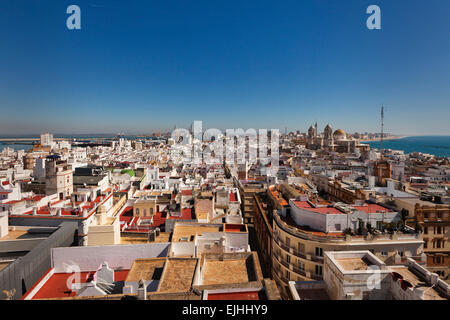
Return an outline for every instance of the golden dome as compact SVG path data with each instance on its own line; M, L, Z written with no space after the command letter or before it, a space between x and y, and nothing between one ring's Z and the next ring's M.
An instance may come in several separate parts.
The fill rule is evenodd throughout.
M334 132L333 137L336 141L344 140L346 138L346 134L344 130L340 129L339 129Z
M344 136L346 135L345 131L341 129L337 129L334 133L333 135L336 136Z

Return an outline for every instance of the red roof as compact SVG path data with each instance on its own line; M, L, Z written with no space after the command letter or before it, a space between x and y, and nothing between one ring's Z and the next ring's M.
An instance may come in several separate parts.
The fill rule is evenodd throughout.
M54 298L69 297L73 297L77 294L67 287L67 281L74 273L55 273L44 283L41 289L36 293L32 299ZM121 270L119 271L115 271L114 275L115 281L125 281L128 274L129 270ZM89 276L93 274L95 271L90 272L80 272L80 283L86 283Z
M181 217L174 216L170 216L166 219L175 219L190 220L195 218L194 215L194 214L191 208L182 208L181 211Z
M235 202L237 201L237 197L236 192L235 194L232 190L229 195L229 201L231 202Z
M192 189L186 189L181 191L182 195L188 196L192 196Z
M368 204L364 206L354 206L354 208L360 211L363 211L369 214L371 213L384 212L391 212L388 209L377 204Z
M296 206L300 208L306 209L309 211L310 211L323 214L341 214L343 213L339 210L333 207L315 207L317 208L312 207L308 201L293 201Z
M311 211L324 214L341 214L343 213L339 210L333 207L316 207L318 208L314 208L308 209Z
M2 185L6 186L4 185L8 185L11 183L8 181L4 181L3 180Z
M225 226L225 232L245 232L246 230L246 228L244 224L234 224L226 223Z
M5 204L15 204L23 201L21 200L12 200L4 203Z
M260 300L258 291L253 291L251 292L240 292L220 293L208 294L208 300Z
M302 208L312 208L312 207L308 201L293 201L293 202L297 207Z
M23 199L26 200L37 202L41 200L47 196L43 195L34 195L36 196L25 198Z

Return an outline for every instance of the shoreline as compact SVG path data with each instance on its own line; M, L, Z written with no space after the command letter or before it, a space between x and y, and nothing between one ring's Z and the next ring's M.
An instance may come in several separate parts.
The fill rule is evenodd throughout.
M407 135L406 135L403 135L399 136L393 136L385 138L383 138L383 141L397 140L409 137L412 137ZM376 138L374 139L364 139L358 140L361 142L376 142L381 141L381 138Z

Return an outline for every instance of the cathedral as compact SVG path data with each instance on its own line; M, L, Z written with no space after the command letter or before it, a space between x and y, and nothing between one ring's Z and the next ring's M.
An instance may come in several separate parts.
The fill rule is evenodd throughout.
M333 132L332 128L328 123L325 128L323 134L319 134L318 131L317 122L315 126L311 126L308 131L306 147L311 150L317 150L321 149L343 153L352 153L356 152L356 149L367 149L367 145L360 144L358 140L354 139L351 137L349 138L344 130L340 129Z

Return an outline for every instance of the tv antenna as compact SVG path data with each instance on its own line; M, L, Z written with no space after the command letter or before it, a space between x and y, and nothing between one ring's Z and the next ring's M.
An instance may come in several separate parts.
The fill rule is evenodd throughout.
M381 132L380 149L380 160L383 160L383 147L384 129L384 105L382 105L381 110Z

